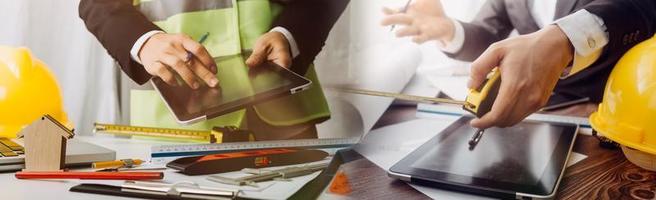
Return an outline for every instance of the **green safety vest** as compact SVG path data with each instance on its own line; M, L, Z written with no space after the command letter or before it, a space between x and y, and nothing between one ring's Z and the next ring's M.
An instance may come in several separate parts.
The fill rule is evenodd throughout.
M283 9L282 5L263 0L135 0L134 5L147 17L167 33L184 33L197 40L205 33L210 32L208 37L203 44L216 61L218 69L232 77L218 77L220 82L227 81L248 81L246 66L241 52L250 50L258 37L270 30L273 20ZM312 87L308 90L255 105L254 110L263 121L275 126L287 126L311 122L318 123L329 118L330 114L326 100L320 86L313 66L310 66L304 76L313 82ZM159 95L153 90L132 90L130 100L130 124L137 126L145 126L207 130L215 126L241 126L245 116L245 110L236 111L216 118L183 127L176 123L173 115L168 109ZM227 74L225 70L230 70Z

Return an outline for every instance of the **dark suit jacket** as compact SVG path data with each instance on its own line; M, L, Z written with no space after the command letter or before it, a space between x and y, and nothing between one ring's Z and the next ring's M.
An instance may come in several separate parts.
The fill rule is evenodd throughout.
M94 34L112 57L117 60L122 69L131 79L140 84L147 82L152 76L145 71L142 65L132 60L130 54L130 50L138 38L149 31L161 30L132 5L132 0L81 0L79 6L79 15L84 21L89 31ZM273 27L278 26L284 27L291 32L298 46L300 53L293 61L291 70L304 75L308 67L322 48L330 30L350 0L281 0L285 7L281 14L273 23Z
M597 103L601 101L606 81L614 65L625 52L638 43L651 37L656 32L656 1L652 0L558 0L556 8L555 20L582 9L586 10L602 18L605 23L609 37L609 42L605 47L604 52L597 61L587 68L565 79L559 81L552 97L548 103L552 105L564 101L587 97L593 102ZM471 23L462 23L465 34L465 41L460 51L453 54L446 54L451 57L462 60L471 61L475 59L492 43L505 39L514 28L521 34L526 34L540 30L530 12L530 1L540 1L538 0L488 0Z

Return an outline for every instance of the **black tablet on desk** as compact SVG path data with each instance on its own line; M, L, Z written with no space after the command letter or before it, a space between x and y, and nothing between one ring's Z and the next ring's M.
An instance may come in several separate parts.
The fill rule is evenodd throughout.
M419 147L389 169L388 174L392 177L413 183L446 189L478 194L506 199L522 197L535 198L549 198L553 197L564 172L577 133L578 125L574 124L533 121L527 120L508 128L493 128L487 129L479 142L473 149L469 148L468 142L476 130L468 124L474 117L464 116L433 138Z
M249 68L242 64L244 66L219 66L217 76L219 80L219 86L212 88L204 85L195 90L182 82L178 81L178 86L173 86L169 85L160 78L156 77L151 80L155 88L160 94L168 108L174 115L178 123L183 124L190 124L207 119L209 119L242 109L260 102L296 93L309 88L312 82L308 79L276 64L271 62L268 62L260 66Z

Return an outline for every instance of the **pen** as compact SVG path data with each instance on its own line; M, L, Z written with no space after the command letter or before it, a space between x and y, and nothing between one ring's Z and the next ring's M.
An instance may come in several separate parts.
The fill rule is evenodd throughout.
M405 5L403 9L399 12L404 13L407 11L407 10L412 0L408 0ZM390 32L394 30L395 26L396 25L392 25L390 31Z
M477 129L472 137L469 141L468 143L469 145L469 149L472 150L473 150L478 143L482 137L484 132L484 129Z
M38 172L20 171L22 172L16 172L15 177L19 179L84 179L107 180L144 180L163 179L163 172L64 172L54 171L50 172L46 171Z
M143 160L137 159L123 159L121 160L112 161L96 162L92 163L92 168L98 169L101 168L131 168L135 166L143 164Z
M203 44L205 40L206 40L209 35L209 32L207 32L203 35L202 35L198 42L201 44ZM191 62L193 55L193 53L189 51L187 51L186 62Z

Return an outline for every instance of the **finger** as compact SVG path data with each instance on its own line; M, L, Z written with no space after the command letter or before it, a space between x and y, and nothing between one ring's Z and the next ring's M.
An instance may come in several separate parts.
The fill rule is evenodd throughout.
M382 10L383 12L383 13L387 15L390 15L395 14L400 12L398 11L400 10L391 8L385 7L384 6Z
M426 35L419 35L413 38L413 42L418 43L416 44L421 44L429 40L429 37Z
M471 126L483 129L491 127L497 125L507 125L502 123L510 116L512 110L511 107L515 105L517 100L518 99L512 83L509 81L504 82L502 79L498 95L494 102L490 111L486 114L480 118L475 119L470 122Z
M473 89L478 88L487 77L487 74L501 62L502 55L500 50L499 50L493 46L491 46L472 63L471 66L470 80L468 82L468 88Z
M273 59L273 62L283 67L288 69L291 65L292 61L290 54L286 48L281 48L283 47L279 48L275 48L277 49L273 52L271 53L273 54L272 56L276 59Z
M189 68L186 62L184 62L183 58L180 58L174 55L168 54L164 56L164 57L161 61L166 65L173 69L191 88L196 89L200 86L198 82L196 80L195 75Z
M193 54L196 59L200 61L203 66L214 73L216 73L217 72L212 69L216 69L216 64L213 58L201 44L193 40L188 38L184 38L182 44L184 48L185 49Z
M197 57L193 63L192 61L191 68L191 69L197 77L199 77L210 87L215 87L218 83L219 82L214 73L213 73L208 69L200 62L198 62L198 58Z
M396 32L396 36L399 37L412 36L419 35L420 33L419 29L417 27L413 26L407 26L405 27L400 29Z
M174 75L167 66L158 61L153 63L153 67L155 70L156 75L159 77L169 85L173 86L177 86L178 85Z
M259 65L265 62L267 58L268 52L268 45L260 45L256 44L253 50L253 52L246 61L246 64L250 67L254 67Z
M180 34L173 38L173 40L166 44L166 48L164 51L165 54L169 54L181 59L185 62L189 62L193 57L193 54L191 54L186 50L182 44L185 39L189 37L188 36Z
M381 25L385 26L392 25L408 25L412 24L413 18L406 14L393 14L395 15L390 15L386 17L382 20Z

